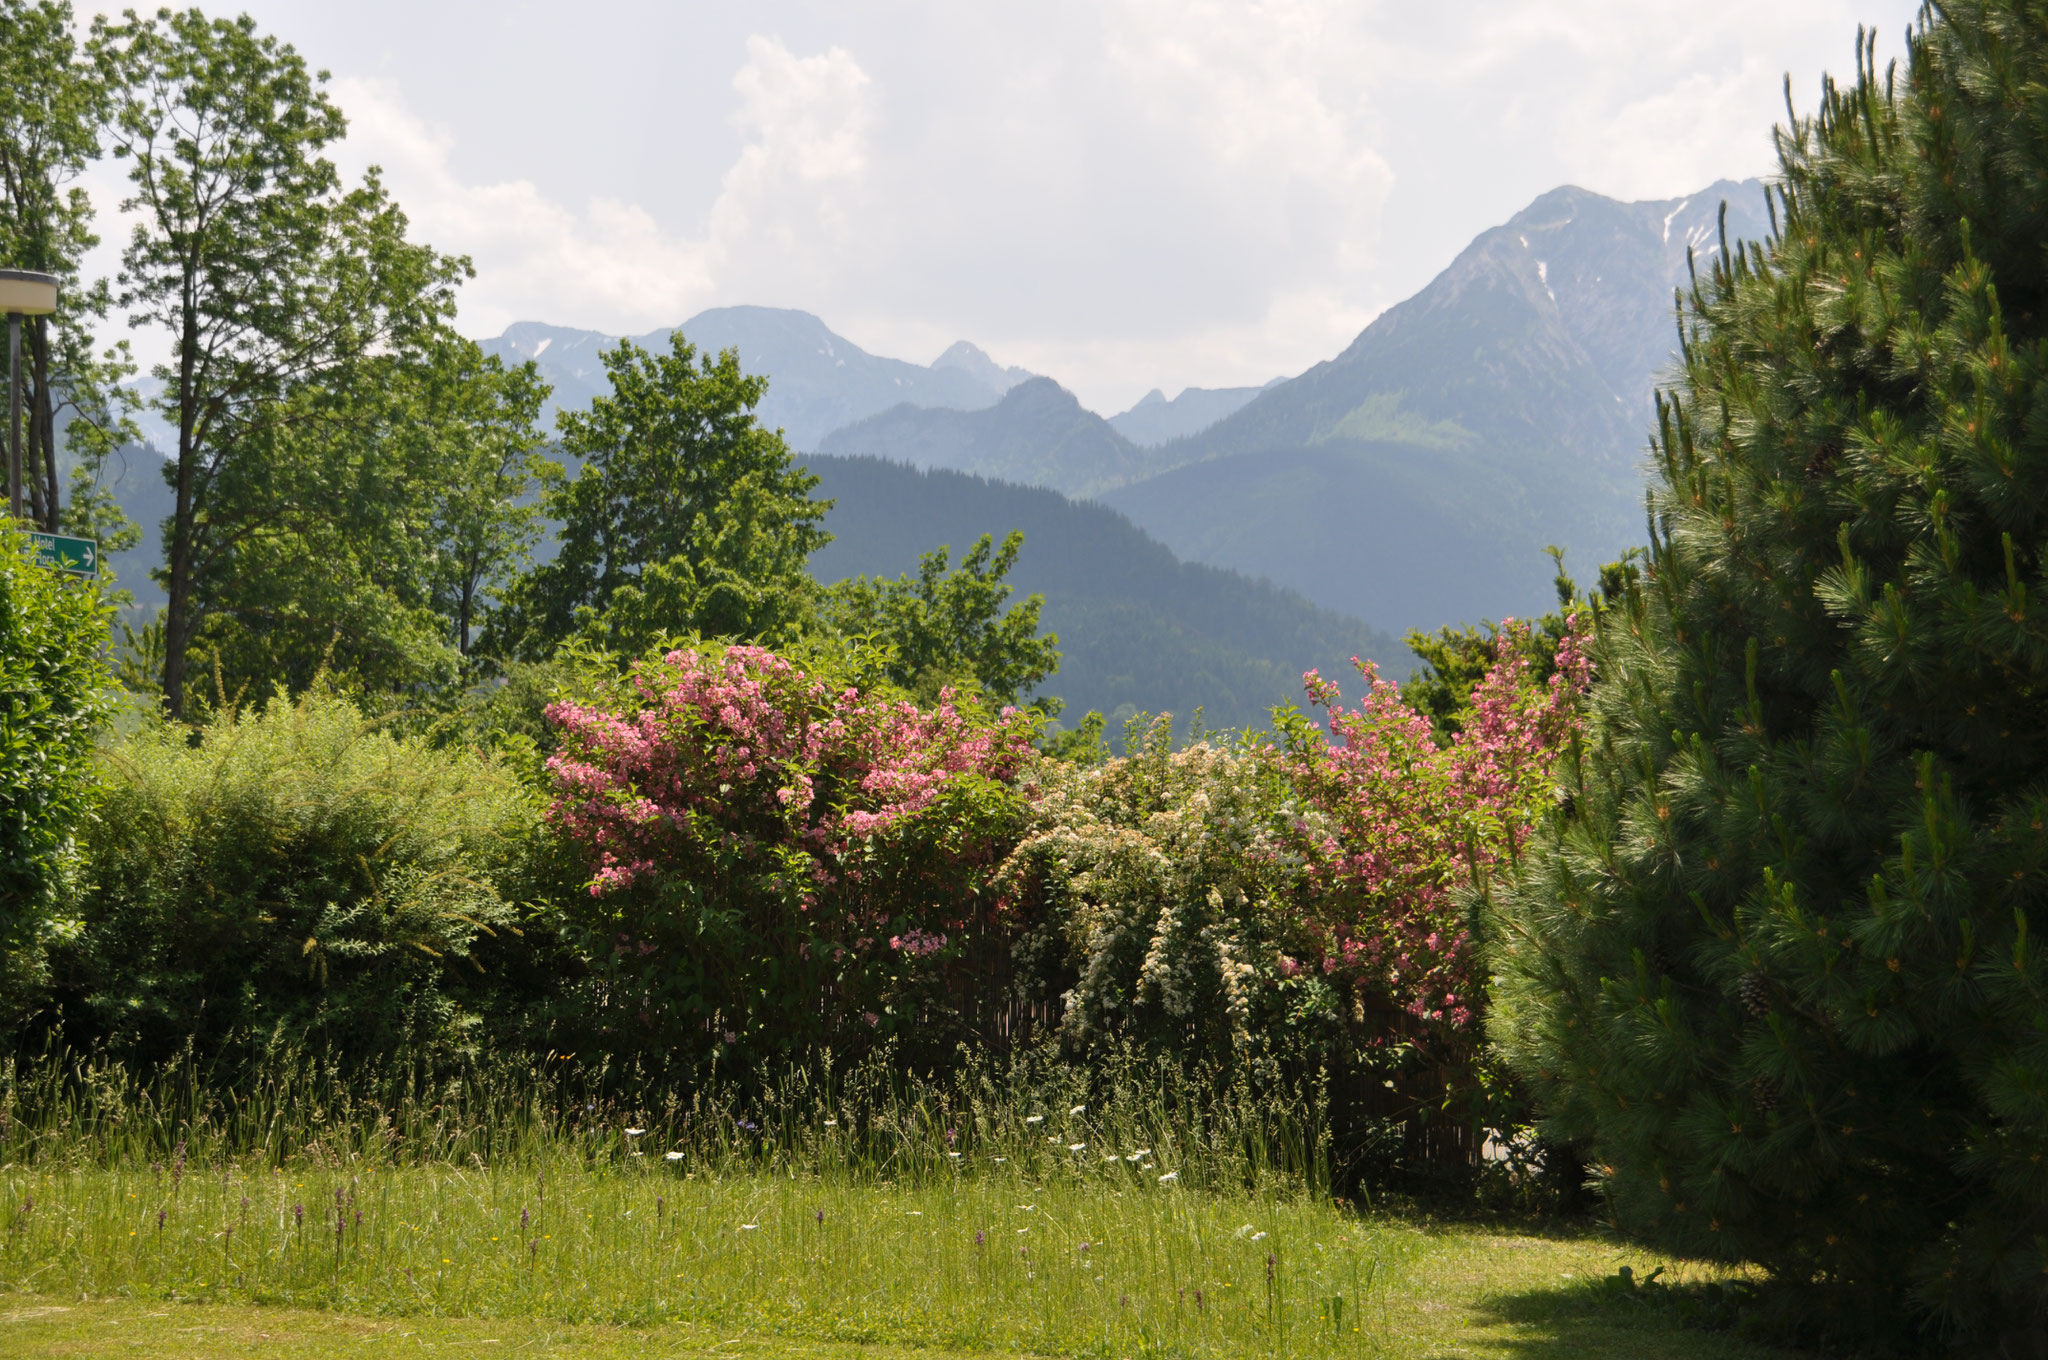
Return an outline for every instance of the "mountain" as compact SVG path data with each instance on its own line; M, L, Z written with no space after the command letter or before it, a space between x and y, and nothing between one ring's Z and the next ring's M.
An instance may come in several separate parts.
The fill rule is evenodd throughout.
M991 406L1030 374L1001 367L972 344L956 343L930 367L870 354L832 331L816 316L797 310L741 306L707 310L683 322L679 330L702 351L737 348L744 371L769 377L768 391L757 414L763 426L782 429L794 449L811 450L829 432L900 404L972 410ZM555 388L554 406L577 409L608 389L598 352L615 344L616 336L522 321L481 346L513 363L533 358ZM631 338L641 347L667 349L671 327Z
M931 369L936 370L951 368L961 370L998 394L1005 393L1011 388L1035 376L1028 371L1016 366L1002 367L977 346L963 340L956 342L932 362Z
M1378 317L1342 354L1262 393L1214 426L1153 451L1165 471L1106 491L1101 498L1184 557L1267 577L1326 607L1401 629L1539 611L1552 601L1544 545L1561 544L1582 576L1641 538L1641 460L1652 416L1652 390L1674 353L1673 290L1687 278L1687 249L1705 258L1720 249L1717 219L1725 199L1729 237L1759 239L1765 232L1761 184L1722 182L1686 199L1624 203L1569 186L1547 193L1504 224L1480 235L1424 290Z
M1187 388L1170 401L1155 387L1132 408L1108 419L1108 423L1133 443L1145 447L1154 447L1198 433L1242 408L1262 392L1286 379L1277 377L1261 387L1244 387L1220 389Z
M926 409L904 403L834 432L819 443L818 452L839 456L871 456L905 462L924 469L943 468L1051 488L1070 495L1089 495L1146 475L1152 468L1148 455L1049 378L1035 378L1013 387L992 407L971 411Z
M1358 688L1349 660L1354 655L1377 659L1397 678L1414 662L1403 644L1355 619L1315 607L1299 594L1229 571L1183 562L1115 511L1058 494L946 470L925 471L880 459L814 455L804 461L822 479L818 494L836 500L824 523L836 538L811 558L812 573L827 583L859 574L893 576L916 569L920 553L948 544L955 562L984 532L999 540L1014 528L1027 536L1010 578L1020 596L1036 592L1046 597L1041 622L1061 637L1063 665L1044 689L1065 699L1069 721L1094 708L1118 723L1138 710L1187 716L1199 705L1211 727L1264 725L1272 705L1302 700L1301 673L1313 666Z

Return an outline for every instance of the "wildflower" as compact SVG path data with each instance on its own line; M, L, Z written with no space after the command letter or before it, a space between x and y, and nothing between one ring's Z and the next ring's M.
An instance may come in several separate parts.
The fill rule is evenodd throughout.
M985 1245L985 1233L981 1230L977 1230L975 1234L975 1244L978 1248Z
M1176 1182L1178 1178L1178 1173L1170 1171L1159 1176L1158 1179L1161 1184Z
M630 1138L636 1138L642 1136L647 1131L643 1128L634 1127L630 1127L624 1130L626 1136Z
M1139 1149L1127 1156L1126 1160L1136 1162L1150 1155L1151 1149Z
M825 1220L825 1212L821 1209L816 1212L815 1217L817 1224L822 1225Z
M522 1208L520 1223L522 1231L526 1230L530 1225L530 1209Z
M1041 1114L1036 1114L1025 1118L1024 1122L1028 1124L1037 1124L1042 1122L1045 1117Z
M1255 1233L1251 1236L1250 1240L1255 1242L1264 1239L1268 1234L1264 1231L1260 1231Z
M1035 1204L1029 1204L1016 1206L1018 1210L1027 1212L1035 1210Z
M996 1157L991 1160L998 1164L1005 1163L1008 1159L1005 1157Z
M684 1152L676 1150L672 1150L664 1154L664 1160L671 1162L677 1162L683 1160L685 1156Z
M1077 1153L1086 1149L1086 1143L1074 1143L1068 1145L1068 1151Z
M157 1215L156 1227L159 1232L163 1229L166 1220L167 1210L160 1208Z
M948 1157L956 1161L961 1159L963 1154L959 1152L948 1152Z
M758 1229L758 1224L754 1223L744 1223L738 1226L741 1231L750 1231Z
M835 1118L828 1118L823 1121L824 1127L836 1127L839 1121Z
M304 1213L304 1209L302 1204L294 1204L293 1209L293 1214L295 1226L302 1226Z
M1079 1116L1085 1112L1085 1105L1078 1104L1070 1108L1069 1116Z

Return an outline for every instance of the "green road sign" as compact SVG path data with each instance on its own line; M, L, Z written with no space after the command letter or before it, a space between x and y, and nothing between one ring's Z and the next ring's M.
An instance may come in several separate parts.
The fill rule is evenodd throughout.
M96 540L43 533L30 534L37 564L79 576L97 576L99 572L99 555Z

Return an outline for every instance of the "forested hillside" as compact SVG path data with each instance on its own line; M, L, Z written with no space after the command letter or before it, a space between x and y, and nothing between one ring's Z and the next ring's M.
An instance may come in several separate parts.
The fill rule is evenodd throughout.
M1011 577L1019 592L1045 595L1042 623L1061 639L1062 667L1045 689L1066 699L1069 719L1089 709L1113 713L1172 711L1183 716L1199 705L1212 726L1262 726L1271 705L1302 700L1301 672L1312 667L1349 682L1353 654L1376 659L1395 676L1405 675L1413 658L1398 640L1355 619L1316 607L1294 592L1229 571L1183 562L1111 509L1070 500L1054 492L944 470L924 471L879 459L814 456L806 461L821 483L817 494L836 501L824 524L835 539L811 557L812 573L825 583L860 574L895 575L916 569L920 551L950 544L956 560L979 536L1023 529L1026 543Z

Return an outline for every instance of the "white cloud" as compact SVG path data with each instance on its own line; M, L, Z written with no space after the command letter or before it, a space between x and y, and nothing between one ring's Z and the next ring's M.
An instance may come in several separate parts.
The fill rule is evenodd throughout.
M378 163L421 238L473 257L479 275L464 295L463 324L475 334L492 334L516 319L543 319L623 333L672 324L720 297L734 281L765 269L816 277L843 240L867 161L864 73L844 50L797 59L776 39L755 36L747 44L748 60L733 78L744 148L726 174L703 234L678 233L628 197L598 195L576 211L548 196L531 178L479 184L464 182L453 169L454 133L429 126L409 109L401 89L387 79L345 77L334 82L333 95L350 117L350 135L341 154L353 169Z
M914 0L856 7L773 0L738 8L694 0L590 0L571 25L483 19L451 0L248 0L260 19L338 75L333 92L353 120L345 161L381 164L423 238L477 261L462 320L477 335L529 317L623 333L675 322L706 306L749 303L807 308L868 349L925 360L959 337L1059 378L1100 410L1120 409L1148 388L1254 383L1332 355L1371 317L1425 283L1470 238L1563 181L1626 198L1678 196L1717 178L1768 172L1783 72L1809 98L1823 69L1847 67L1857 19L1877 21L1891 45L1918 0L1727 0L1708 13L1691 0L1474 0L1428 7L1397 0L1043 0L1025 7Z

